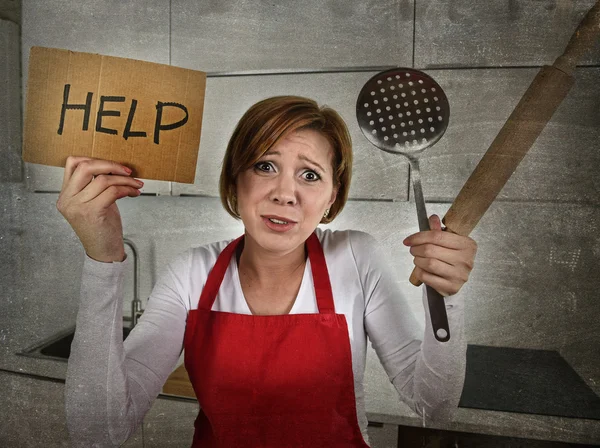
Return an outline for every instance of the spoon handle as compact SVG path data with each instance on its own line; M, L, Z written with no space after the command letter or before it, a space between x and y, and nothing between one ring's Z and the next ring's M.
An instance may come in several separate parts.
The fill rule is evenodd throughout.
M410 174L413 186L419 227L419 231L426 231L430 230L429 222L428 218L423 194L422 189L420 171L418 158L414 157L408 157L410 164L411 172Z
M430 316L431 318L432 328L436 339L441 342L447 342L450 338L450 333L444 298L440 293L429 285L425 285Z
M419 226L419 231L426 231L430 229L421 183L420 171L418 158L413 157L406 155L410 162L411 172L410 174L413 186ZM414 268L410 276L409 281L415 286L419 286L423 283L416 278Z
M444 298L438 291L426 284L426 292L430 317L435 338L441 342L447 342L450 338L450 334ZM422 188L418 158L407 156L409 160L411 169L411 177L413 185L419 225L420 231L429 231L430 227L425 204Z

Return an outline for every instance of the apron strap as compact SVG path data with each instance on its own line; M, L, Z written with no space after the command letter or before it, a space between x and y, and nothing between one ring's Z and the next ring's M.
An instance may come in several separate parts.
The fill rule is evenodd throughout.
M230 261L237 247L244 237L244 234L227 245L225 249L219 255L215 264L209 274L205 286L203 287L199 302L198 308L210 311L218 293L221 284Z
M306 241L311 267L317 304L320 313L325 314L334 314L335 310L331 286L330 279L322 246L314 231Z

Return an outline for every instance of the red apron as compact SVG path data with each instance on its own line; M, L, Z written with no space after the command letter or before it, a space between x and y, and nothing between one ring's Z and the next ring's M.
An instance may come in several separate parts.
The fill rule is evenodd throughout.
M226 270L243 235L228 245L219 256L201 293L198 309L189 311L184 340L185 365L201 408L195 423L195 432L192 447L223 447L227 448L256 447L367 447L359 428L356 411L350 342L346 320L344 314L336 314L328 272L322 248L314 232L306 242L311 265L319 313L261 316L211 311Z

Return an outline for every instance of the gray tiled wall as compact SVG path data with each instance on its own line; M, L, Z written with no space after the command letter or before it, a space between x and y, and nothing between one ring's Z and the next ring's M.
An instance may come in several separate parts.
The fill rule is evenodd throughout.
M596 89L600 78L600 68L578 68L575 84L546 127L498 196L502 200L586 203L600 205L600 178L594 174L600 163L600 92ZM442 139L433 147L428 150L422 164L424 196L430 200L452 202L475 167L490 145L539 70L535 68L512 68L508 69L474 69L429 71L446 91L451 107L450 124Z
M492 0L482 1L460 0L435 0L431 1L416 1L415 54L415 66L420 67L487 67L510 66L538 66L551 64L563 51L584 14L593 6L596 0L547 0L543 1L525 0ZM597 45L582 59L581 64L600 64L600 49Z
M91 52L176 65L208 72L204 124L194 185L147 180L143 197L119 200L125 233L140 249L142 299L146 300L160 271L172 257L188 247L239 235L243 228L223 211L216 196L221 157L236 121L252 103L267 96L288 93L309 96L338 110L349 124L354 144L354 176L349 204L331 227L364 229L380 240L417 317L424 318L419 290L407 283L413 262L401 240L418 229L405 159L375 149L362 137L354 117L355 98L366 79L385 67L404 66L427 70L449 95L451 122L443 138L422 155L422 182L429 212L442 216L542 65L551 63L560 54L583 13L592 6L594 0L527 0L475 2L464 0L426 0L271 2L153 0L144 2L41 0L23 0L21 37L22 83L26 90L29 49L35 45ZM600 163L600 48L598 44L581 62L573 89L472 235L479 245L476 267L464 289L466 296L466 330L469 343L558 350L593 390L600 394L600 330L597 319L600 257L598 179L595 172ZM9 46L0 46L0 65L9 68L8 83L0 83L0 137L11 136L0 148L0 261L1 267L0 368L64 378L65 365L15 356L16 352L75 323L83 250L73 231L55 208L64 169L25 163L20 160L18 59L19 37L17 25L1 21L0 36ZM370 349L366 375L367 411L408 415ZM564 419L541 422L533 437L592 443L592 432ZM497 419L473 417L481 430L514 436L525 416ZM161 407L145 419L146 446L160 442ZM133 274L127 276L125 291L133 290ZM125 296L124 313L128 314L130 296Z
M22 169L20 160L21 148L21 121L20 92L21 88L20 69L19 26L11 21L0 19L0 73L2 73L0 80L0 121L0 182L22 182Z
M194 2L182 0L173 0L171 33L172 45L171 63L175 65L210 72L293 70L307 70L395 65L406 66L411 64L413 32L413 1L404 0L362 1L331 0L287 1L279 2L263 1L257 2L228 0L222 1Z

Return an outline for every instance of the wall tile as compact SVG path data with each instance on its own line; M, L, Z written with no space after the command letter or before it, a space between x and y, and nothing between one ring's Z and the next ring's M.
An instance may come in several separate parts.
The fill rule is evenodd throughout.
M19 26L12 22L0 19L0 70L3 75L0 84L0 182L22 182L21 144L20 71L20 45Z
M21 1L15 0L2 0L0 3L0 19L4 20L8 20L13 22L17 24L21 24Z
M22 23L23 75L26 80L30 46L43 46L136 59L165 64L169 64L169 0L150 0L139 4L114 0L99 2L87 0L75 2L60 0L24 0L22 7Z
M5 359L13 359L11 349L14 349L21 340L20 326L15 324L15 320L23 316L24 305L21 294L25 286L22 276L24 269L21 258L23 238L24 234L22 223L23 208L21 203L24 192L20 183L3 183L0 192L0 288L0 342L0 362ZM3 365L11 365L13 362L9 361Z
M356 2L336 0L301 2L256 2L227 0L223 1L197 2L174 0L172 4L172 61L174 65L210 72L326 69L341 67L363 67L387 65L410 65L412 61L413 15L413 0L395 0Z
M527 66L538 66L552 63L565 49L568 42L585 14L594 4L595 0L560 1L550 0L535 1L527 0L473 2L468 0L429 0L416 2L415 59L415 67L446 67ZM583 64L600 64L600 49L597 45L579 62Z
M421 167L424 194L427 200L452 202L493 141L538 72L538 69L491 69L487 70L444 70L427 72L444 88L450 104L450 122L447 131L438 143L423 153ZM535 142L500 193L497 198L524 201L550 201L600 204L600 182L595 168L600 165L600 153L597 148L600 137L600 96L596 92L596 86L600 73L600 68L579 68L576 72L576 83Z

